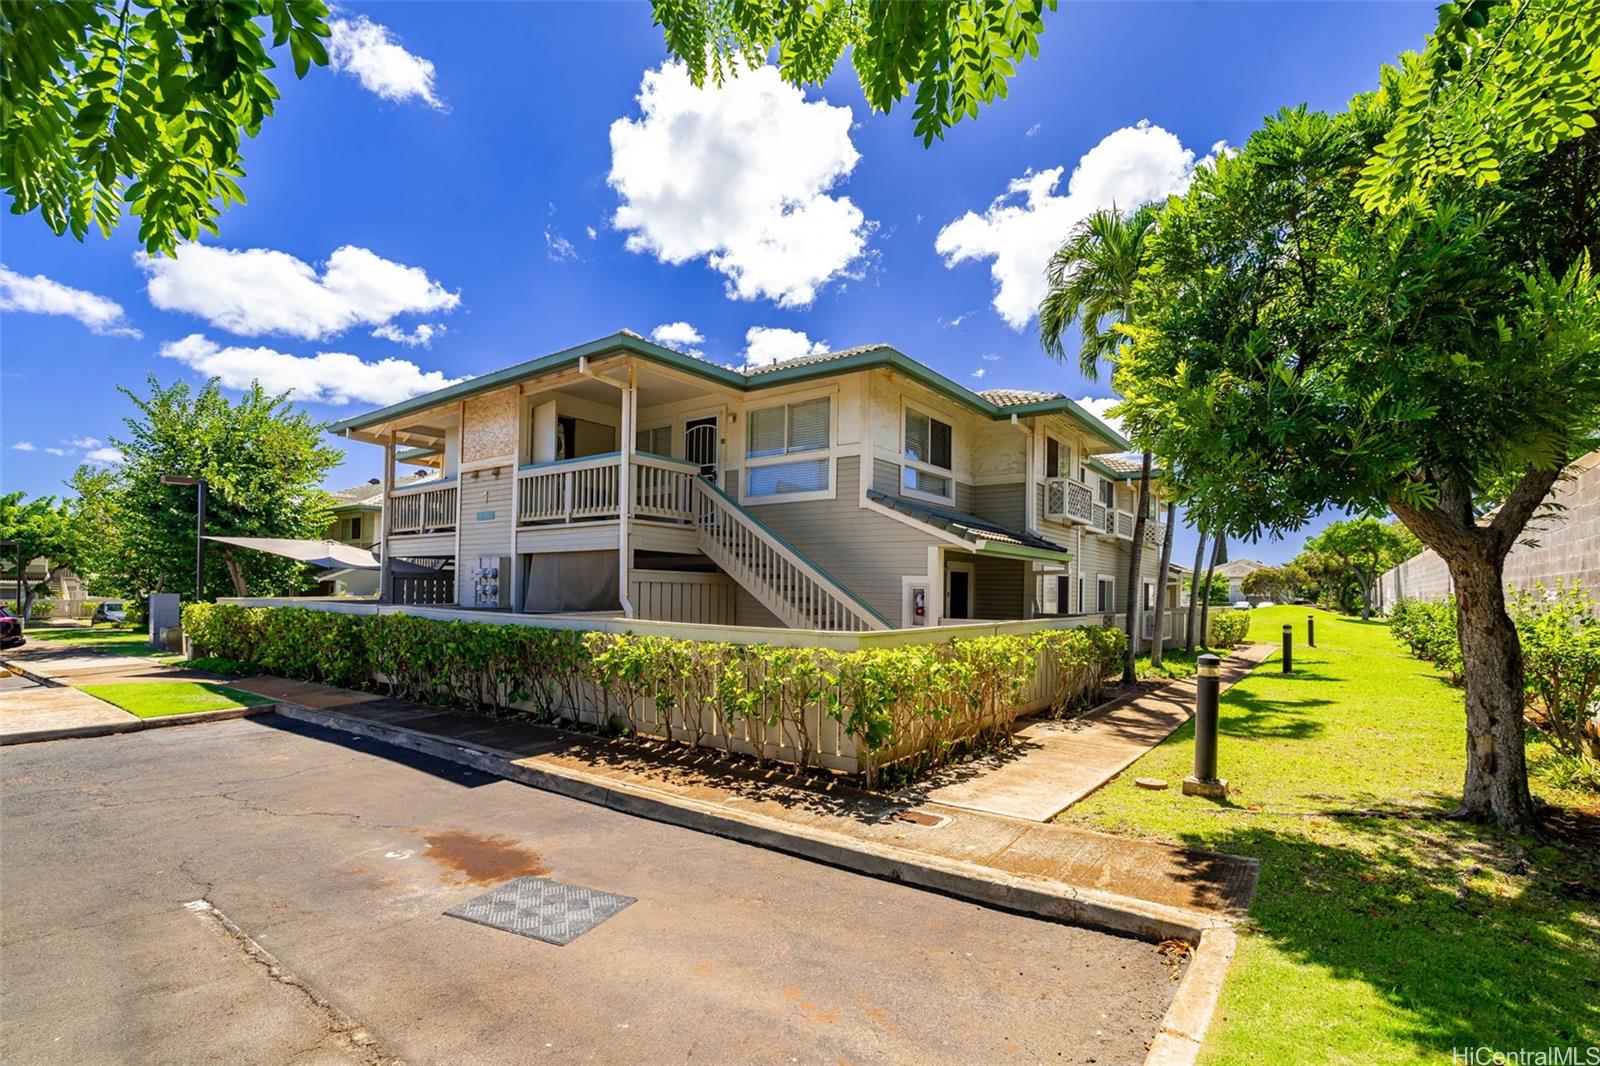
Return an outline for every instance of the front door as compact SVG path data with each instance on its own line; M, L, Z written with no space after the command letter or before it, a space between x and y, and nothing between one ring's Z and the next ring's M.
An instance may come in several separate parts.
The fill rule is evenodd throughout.
M971 602L973 573L971 569L952 566L947 572L946 603L945 617L952 619L971 619Z
M718 468L718 445L719 437L718 420L716 416L688 420L685 424L685 441L684 456L685 460L698 466L702 477L713 483L717 482Z

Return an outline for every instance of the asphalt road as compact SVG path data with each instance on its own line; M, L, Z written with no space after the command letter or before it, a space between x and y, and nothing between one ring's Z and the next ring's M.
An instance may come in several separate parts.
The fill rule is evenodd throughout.
M1152 945L1012 915L540 792L425 757L270 717L118 736L17 746L0 752L0 1057L8 1063L569 1062L599 1063L1140 1062L1176 986ZM442 915L446 909L524 873L638 897L638 902L563 948ZM183 905L207 900L239 933ZM282 966L277 973L239 937L249 937Z

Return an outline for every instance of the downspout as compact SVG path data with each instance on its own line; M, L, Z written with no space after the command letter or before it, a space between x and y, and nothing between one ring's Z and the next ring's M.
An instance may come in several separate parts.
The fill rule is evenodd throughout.
M1031 533L1037 533L1037 493L1034 481L1033 445L1034 432L1032 428L1023 426L1017 414L1012 413L1009 418L1010 426L1024 434L1024 528ZM1031 591L1025 590L1025 600L1029 605L1026 614L1028 618L1037 617L1042 604L1037 573L1030 562L1028 573L1030 577Z
M581 375L617 388L621 394L621 422L619 448L618 494L619 511L618 551L619 598L625 619L635 617L629 591L631 560L630 533L632 507L631 490L631 463L634 446L634 423L636 416L636 369L630 364L628 381L624 383L595 372L589 366L587 357L582 355L579 359L578 370Z

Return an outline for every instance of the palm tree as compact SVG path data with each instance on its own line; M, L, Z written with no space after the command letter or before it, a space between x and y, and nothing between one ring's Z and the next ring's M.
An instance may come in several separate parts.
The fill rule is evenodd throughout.
M1101 359L1115 362L1124 337L1114 326L1134 321L1135 283L1147 259L1150 235L1156 223L1156 210L1148 205L1125 216L1112 205L1083 219L1052 257L1046 271L1048 291L1039 308L1041 344L1048 355L1061 361L1067 357L1063 339L1073 321L1079 322L1081 338L1078 363L1086 378L1097 379ZM1139 579L1146 521L1150 506L1152 455L1146 450L1142 455L1139 493L1128 572L1125 625L1128 637L1122 681L1134 683Z

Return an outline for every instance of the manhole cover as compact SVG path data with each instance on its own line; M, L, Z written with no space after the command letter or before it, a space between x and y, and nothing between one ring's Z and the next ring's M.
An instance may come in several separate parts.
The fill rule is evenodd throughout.
M635 898L536 877L517 878L443 913L447 915L558 945L565 945L633 903Z
M893 820L930 828L938 828L951 822L949 816L929 814L924 812L903 810L896 812L889 817Z

